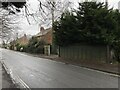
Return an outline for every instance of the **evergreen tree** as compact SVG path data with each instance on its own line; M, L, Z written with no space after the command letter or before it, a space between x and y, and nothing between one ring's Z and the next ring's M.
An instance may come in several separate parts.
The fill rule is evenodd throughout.
M83 37L84 35L83 41L94 44L107 44L111 43L112 31L116 29L116 21L114 19L112 9L109 9L109 10L102 4L104 3L89 2L85 2L83 3L79 3L79 8L77 12L77 18L79 23L80 21L80 25L78 25L82 27L80 27Z
M54 25L55 35L56 43L59 45L68 45L76 43L80 43L97 44L106 44L111 45L115 37L114 36L113 32L116 31L116 25L117 23L115 19L114 18L114 14L113 9L107 9L103 3L89 2L82 2L84 3L79 3L79 7L75 14L71 12L67 12L62 15L60 20L55 22Z
M73 43L78 42L74 40L78 40L76 39L80 37L76 37L80 35L76 35L79 34L77 28L76 26L75 28L76 24L76 19L74 15L72 14L74 13L67 12L65 13L63 13L61 17L60 21L56 21L54 24L55 35L54 33L55 37L55 41L57 45L62 45L60 46L64 45L73 44L71 43L75 42Z

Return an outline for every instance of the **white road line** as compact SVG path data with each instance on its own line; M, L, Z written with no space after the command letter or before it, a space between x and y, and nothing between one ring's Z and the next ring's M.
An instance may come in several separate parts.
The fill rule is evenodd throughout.
M18 76L17 76L20 82L24 87L25 88L29 90L31 90L29 86Z

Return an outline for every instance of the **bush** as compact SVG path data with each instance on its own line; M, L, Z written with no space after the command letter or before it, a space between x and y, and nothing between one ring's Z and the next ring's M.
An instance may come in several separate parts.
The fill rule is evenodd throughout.
M45 42L43 41L38 40L36 37L32 37L29 41L29 42L25 49L26 49L26 52L33 53L38 53L43 54L44 52L44 48Z
M25 53L26 49L26 45L20 45L18 42L15 46L17 51L22 51L23 52L24 51ZM14 50L14 45L11 45L10 48L12 50Z

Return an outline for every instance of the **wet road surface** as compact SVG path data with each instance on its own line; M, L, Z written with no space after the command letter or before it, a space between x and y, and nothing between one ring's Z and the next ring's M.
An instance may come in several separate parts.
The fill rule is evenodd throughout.
M7 66L10 70L13 75L13 76L17 81L17 77L19 77L25 84L31 88L118 88L118 78L102 73L86 69L81 67L77 67L70 65L66 65L66 64L53 61L46 59L30 56L22 53L8 50L3 49L2 52L2 59Z

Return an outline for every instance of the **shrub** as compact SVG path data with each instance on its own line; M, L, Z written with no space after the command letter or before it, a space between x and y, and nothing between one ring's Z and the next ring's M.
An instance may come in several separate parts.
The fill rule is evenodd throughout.
M26 47L26 52L33 53L39 53L43 54L44 52L44 48L45 42L43 41L38 40L36 37L32 37L29 41L28 45Z

